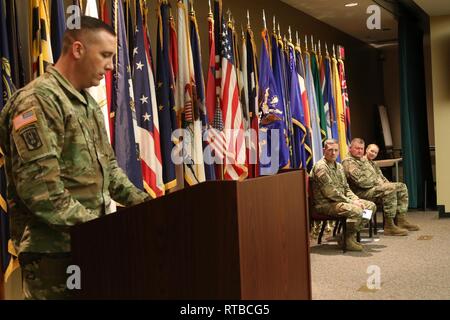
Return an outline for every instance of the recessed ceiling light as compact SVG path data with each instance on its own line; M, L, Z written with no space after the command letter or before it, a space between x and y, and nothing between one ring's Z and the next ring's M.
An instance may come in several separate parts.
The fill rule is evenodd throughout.
M348 3L344 5L347 7L351 7L356 6L359 4L357 3Z

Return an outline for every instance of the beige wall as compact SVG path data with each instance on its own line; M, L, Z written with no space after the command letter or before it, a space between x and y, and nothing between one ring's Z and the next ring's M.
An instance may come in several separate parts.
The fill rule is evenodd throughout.
M448 147L450 132L449 126L450 122L450 15L445 16L430 17L430 40L431 50L433 101L434 107L434 121L436 154L437 202L438 205L445 205L447 213L450 209L450 167L448 163L450 156L450 150Z

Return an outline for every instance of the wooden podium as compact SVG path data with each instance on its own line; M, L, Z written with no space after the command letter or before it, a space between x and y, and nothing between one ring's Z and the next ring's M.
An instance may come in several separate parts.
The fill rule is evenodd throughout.
M210 181L169 194L165 196L71 228L73 260L81 269L81 289L78 297L82 299L311 299L311 289L308 228L304 170L294 170L273 176L261 177L240 182L232 181Z

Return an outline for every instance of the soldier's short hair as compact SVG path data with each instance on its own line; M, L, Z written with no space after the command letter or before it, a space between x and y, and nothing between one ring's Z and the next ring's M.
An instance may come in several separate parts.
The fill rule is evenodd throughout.
M83 35L90 32L95 32L100 30L104 30L114 36L116 36L114 29L109 25L101 20L93 17L87 16L81 16L80 21L79 28L73 28L71 29L67 28L63 36L63 44L62 53L66 53L75 41L80 41Z
M365 142L363 139L359 138L354 138L351 140L351 144L349 145L353 145L354 143L363 144L364 146Z
M330 145L339 144L337 140L335 139L328 139L324 141L323 146L324 144L324 149L328 149L326 148Z

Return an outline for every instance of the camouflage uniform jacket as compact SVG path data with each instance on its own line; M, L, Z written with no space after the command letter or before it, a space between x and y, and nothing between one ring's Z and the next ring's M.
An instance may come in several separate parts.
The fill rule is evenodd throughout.
M70 252L70 240L69 227L81 223L94 219L107 213L112 198L123 205L137 204L148 199L148 195L134 187L118 165L108 139L104 125L102 112L92 97L85 91L79 92L55 69L51 67L48 72L14 94L8 102L0 115L0 144L5 156L5 164L7 179L7 193L10 221L10 233L17 252Z
M313 194L313 205L318 206L326 205L335 202L340 202L349 203L353 200L359 199L350 189L348 184L341 164L336 162L331 163L322 158L314 166L311 172L311 177L313 182L313 186L312 190Z
M377 171L375 163L372 163L364 157L360 159L354 157L350 155L343 160L342 164L344 168L345 173L347 180L353 191L358 194L361 191L367 190L372 188L380 184L384 183L383 177L382 173Z
M390 181L383 175L383 174L380 168L373 160L369 160L365 157L364 157L369 163L373 168L375 171L377 175L377 179L378 183L386 183Z

